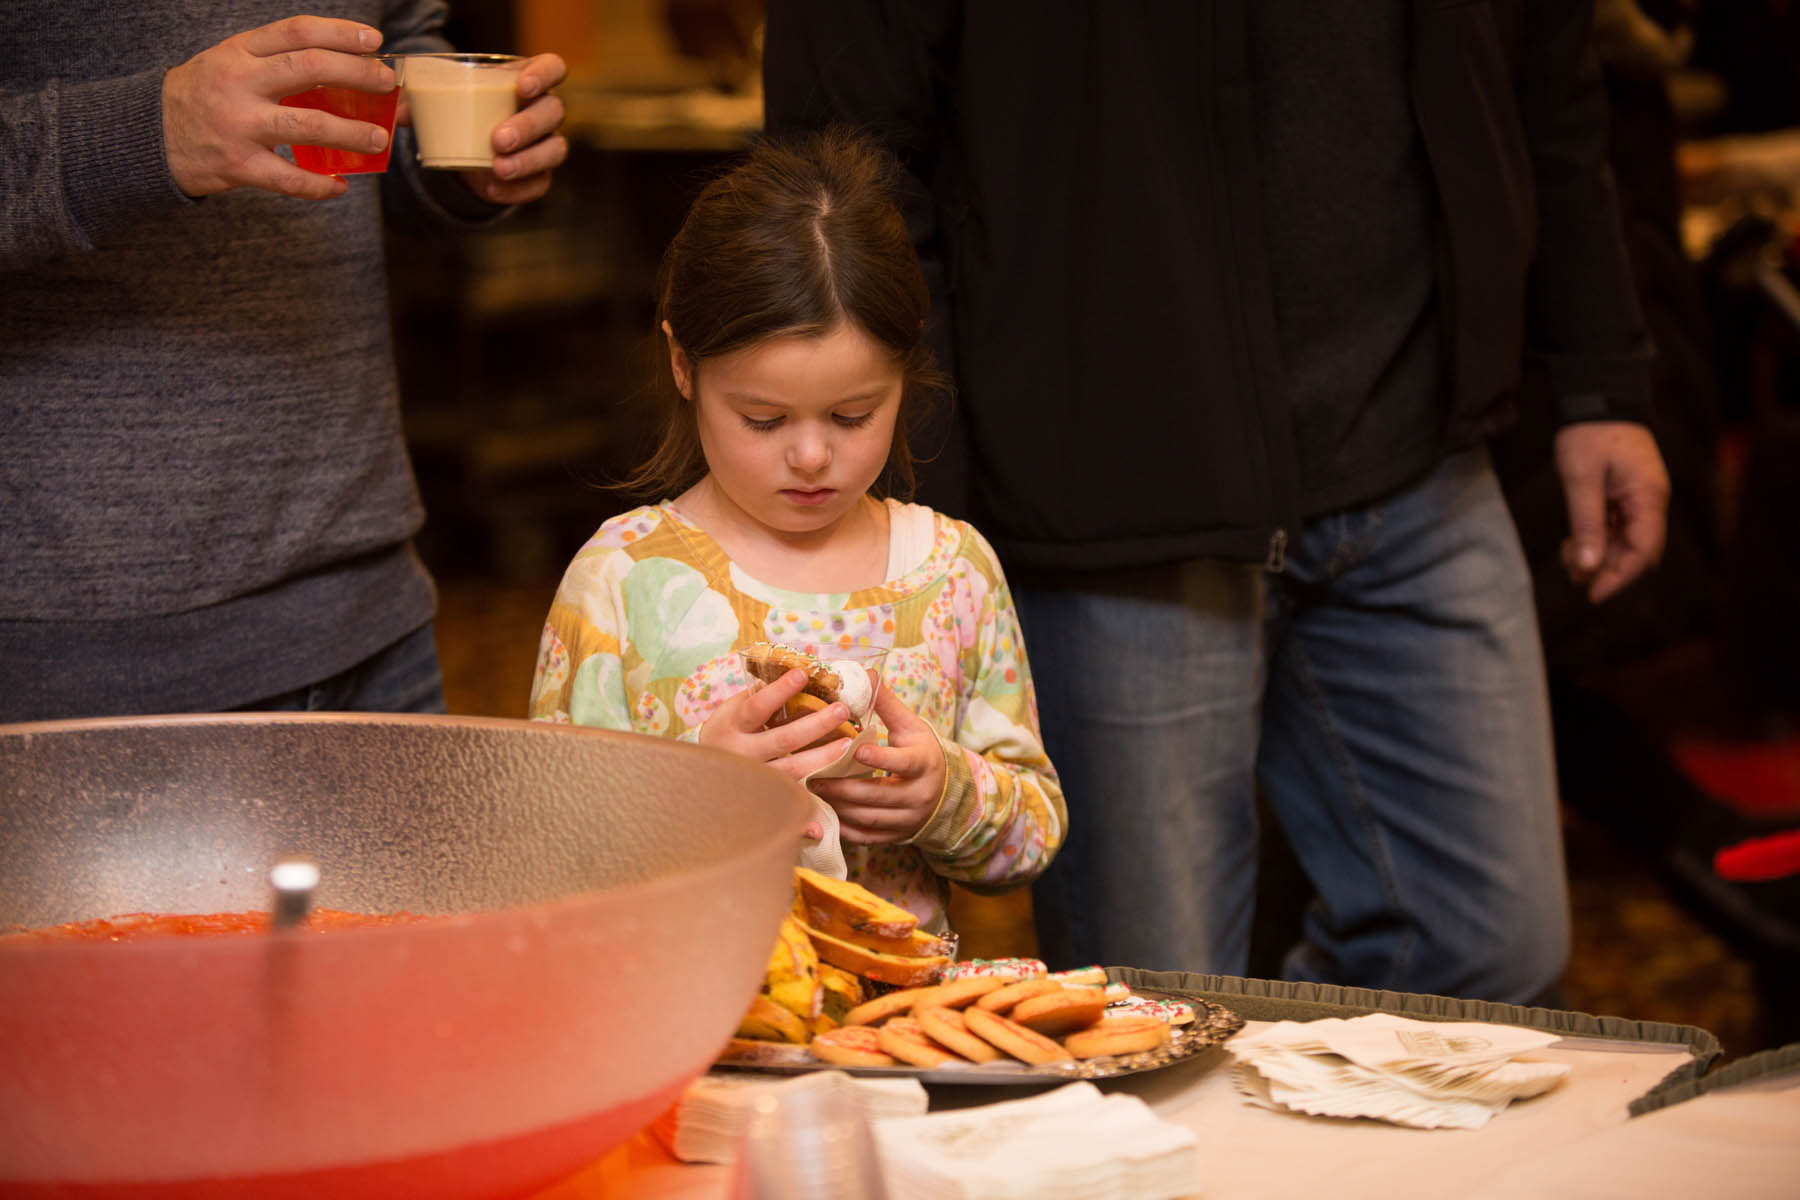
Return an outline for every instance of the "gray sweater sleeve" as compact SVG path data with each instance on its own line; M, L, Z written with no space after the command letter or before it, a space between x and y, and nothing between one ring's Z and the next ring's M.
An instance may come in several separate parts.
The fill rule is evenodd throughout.
M163 70L151 70L117 78L74 83L58 79L37 92L0 95L0 270L11 270L94 248L95 244L161 210L194 203L179 192L170 173L163 147L161 97Z
M167 166L162 119L162 80L171 64L114 78L83 81L55 78L35 92L0 93L0 271L10 271L92 249L112 236L164 211L200 202L182 195ZM434 220L462 227L480 227L511 211L477 198L452 172L424 172L413 159L409 131L403 131L394 157L395 179L385 189L392 221L401 225ZM396 53L450 50L440 31L448 8L441 0L393 0L382 7L383 49Z

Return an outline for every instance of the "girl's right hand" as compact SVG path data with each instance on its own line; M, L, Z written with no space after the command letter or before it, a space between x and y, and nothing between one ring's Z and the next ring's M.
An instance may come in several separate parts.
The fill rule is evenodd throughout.
M698 738L700 745L726 750L773 766L797 780L841 757L851 740L840 737L810 749L805 749L851 717L843 702L835 702L823 710L768 729L768 722L788 701L802 692L807 684L806 671L795 668L768 685L753 685L724 702L702 725Z

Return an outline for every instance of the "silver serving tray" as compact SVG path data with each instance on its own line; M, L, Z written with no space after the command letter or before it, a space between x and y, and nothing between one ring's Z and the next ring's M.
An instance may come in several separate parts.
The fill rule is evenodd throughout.
M1188 993L1159 989L1137 989L1135 993L1154 1000L1177 1000L1191 1005L1196 1013L1194 1022L1173 1027L1170 1043L1151 1051L1032 1066L1015 1060L986 1063L960 1063L931 1068L904 1066L842 1066L815 1059L804 1047L773 1044L753 1060L717 1061L714 1070L741 1070L767 1074L796 1075L835 1069L855 1076L909 1078L932 1084L1022 1086L1052 1086L1068 1081L1109 1079L1157 1070L1191 1058L1223 1042L1244 1027L1244 1019L1223 1006Z

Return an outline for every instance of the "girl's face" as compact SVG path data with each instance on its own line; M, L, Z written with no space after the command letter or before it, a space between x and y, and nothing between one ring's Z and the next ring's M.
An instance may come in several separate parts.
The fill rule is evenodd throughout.
M739 510L771 530L798 535L828 529L858 504L886 466L903 392L903 372L889 352L858 328L843 322L822 336L785 335L737 352L707 359L697 377L685 353L670 339L676 385L695 406L699 437L712 482Z

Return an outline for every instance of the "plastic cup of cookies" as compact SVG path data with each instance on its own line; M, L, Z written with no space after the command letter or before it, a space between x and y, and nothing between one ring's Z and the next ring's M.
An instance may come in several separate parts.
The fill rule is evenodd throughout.
M807 671L809 678L807 688L776 721L794 718L838 700L846 705L856 732L865 727L873 715L888 647L863 644L807 643L799 645L771 642L760 642L738 648L748 674L766 684L771 683L796 666Z

